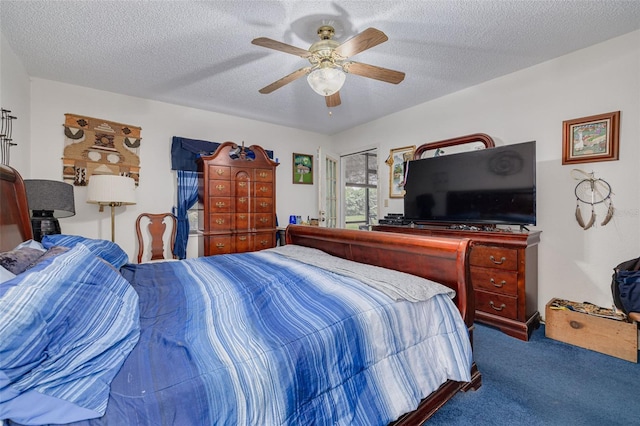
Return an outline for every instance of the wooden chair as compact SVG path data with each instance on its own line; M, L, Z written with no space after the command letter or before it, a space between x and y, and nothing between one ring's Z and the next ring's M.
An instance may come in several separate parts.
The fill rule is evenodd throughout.
M173 252L177 229L177 219L172 213L161 213L157 214L149 213L141 213L136 220L136 229L138 244L138 255L137 259L138 263L160 260L168 260L177 259Z

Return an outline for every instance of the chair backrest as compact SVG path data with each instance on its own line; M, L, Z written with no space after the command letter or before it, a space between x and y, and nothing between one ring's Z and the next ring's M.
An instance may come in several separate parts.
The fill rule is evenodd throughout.
M140 263L157 260L164 260L175 259L176 257L173 253L177 229L177 221L174 215L170 213L161 213L157 214L151 213L141 213L136 220L136 230L138 242L138 254L137 261Z

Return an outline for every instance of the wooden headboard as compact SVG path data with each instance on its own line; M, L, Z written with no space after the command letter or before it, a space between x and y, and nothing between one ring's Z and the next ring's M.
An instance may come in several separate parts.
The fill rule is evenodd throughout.
M33 238L29 210L27 202L26 193L23 179L16 170L8 166L0 165L0 251L7 251L12 249L22 242Z

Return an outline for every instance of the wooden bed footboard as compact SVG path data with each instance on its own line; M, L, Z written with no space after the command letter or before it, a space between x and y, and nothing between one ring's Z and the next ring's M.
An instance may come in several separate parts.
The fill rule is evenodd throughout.
M455 302L469 330L471 340L473 344L473 325L475 309L472 286L469 277L468 258L470 239L431 237L368 231L323 228L311 226L288 225L286 232L286 244L294 244L319 249L335 256L355 261L405 272L435 281L454 289L456 293ZM420 426L459 391L476 390L481 386L481 375L474 361L472 366L470 383L447 381L437 390L421 401L417 409L402 416L390 425L397 426Z
M468 257L470 240L465 238L457 239L453 238L429 237L392 233L339 229L333 229L309 226L289 225L286 231L286 244L295 244L319 249L335 256L358 262L392 269L408 273L438 282L456 290L455 302L467 326L472 328L475 310L472 286L469 279Z

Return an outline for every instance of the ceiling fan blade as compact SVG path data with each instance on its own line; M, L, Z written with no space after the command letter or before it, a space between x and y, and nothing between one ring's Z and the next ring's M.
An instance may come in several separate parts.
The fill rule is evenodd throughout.
M380 44L388 40L388 37L381 31L374 28L368 28L340 45L334 51L344 58L348 58L370 48Z
M405 73L371 65L354 62L349 62L343 65L346 72L364 77L370 78L390 83L397 84L404 80Z
M272 49L291 54L304 58L308 58L311 54L308 50L303 49L284 43L271 39L262 37L252 40L252 44Z
M309 73L312 67L304 67L282 78L259 90L260 93L264 94L268 94L293 81Z
M330 108L333 107L339 106L341 104L341 100L339 92L337 92L332 95L328 96L325 96L326 106Z

